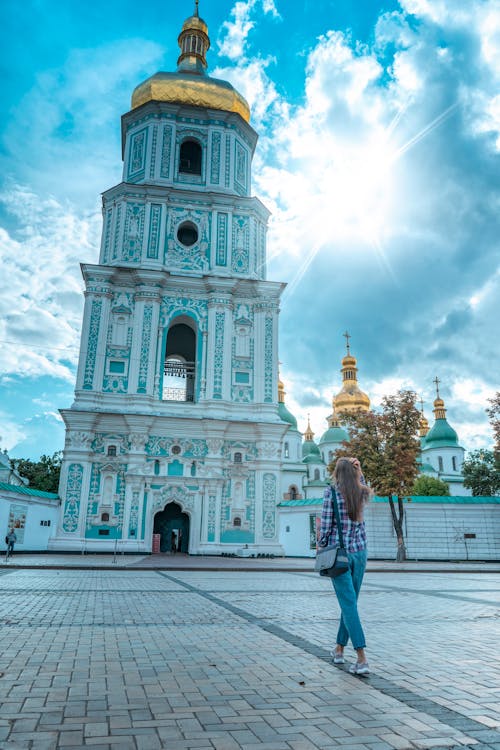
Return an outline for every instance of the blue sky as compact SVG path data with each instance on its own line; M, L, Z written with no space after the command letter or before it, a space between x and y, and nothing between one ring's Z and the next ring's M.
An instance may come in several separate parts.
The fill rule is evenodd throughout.
M433 378L439 376L449 418L467 449L492 443L484 407L499 385L500 197L500 6L497 0L362 0L287 0L200 0L200 14L210 26L209 73L230 80L252 104L252 122L260 137L254 160L253 190L273 212L268 236L269 278L289 283L283 298L280 329L280 358L288 405L304 430L308 413L318 438L325 429L332 396L340 389L340 361L345 351L342 333L348 328L359 367L360 384L375 404L400 387L412 387L423 399L432 424ZM0 41L3 90L0 147L0 445L14 456L36 456L62 448L65 433L57 410L72 404L83 302L79 262L97 262L101 228L100 193L121 180L120 116L128 110L133 87L158 70L175 70L179 29L194 7L191 2L168 3L148 0L140 8L127 0L80 4L53 0L5 1L0 6Z

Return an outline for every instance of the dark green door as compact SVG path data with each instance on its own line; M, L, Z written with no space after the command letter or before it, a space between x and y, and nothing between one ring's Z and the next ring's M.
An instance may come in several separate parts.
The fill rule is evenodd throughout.
M161 534L160 549L161 553L172 552L180 552L187 553L189 548L189 516L183 512L180 506L176 503L169 503L164 510L157 513L154 519L154 533Z

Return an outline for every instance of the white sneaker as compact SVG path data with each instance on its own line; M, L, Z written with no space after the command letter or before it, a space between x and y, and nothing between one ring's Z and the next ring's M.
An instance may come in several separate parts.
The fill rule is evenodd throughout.
M349 672L352 674L362 676L366 676L370 674L370 670L368 662L356 662L349 667Z
M343 653L337 652L334 648L330 653L331 656L334 664L344 664L345 662L344 656Z

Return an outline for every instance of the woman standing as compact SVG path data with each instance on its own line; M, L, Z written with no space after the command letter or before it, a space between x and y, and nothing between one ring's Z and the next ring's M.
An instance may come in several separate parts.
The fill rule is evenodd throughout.
M365 676L370 672L365 652L366 644L363 630L358 613L357 602L367 560L367 545L365 524L363 516L364 508L371 495L371 490L366 486L358 458L338 458L333 474L333 479L345 547L348 553L349 571L331 580L341 609L341 617L334 650L331 653L335 664L344 664L344 649L350 637L353 646L357 653L357 660L348 670L353 674ZM319 547L339 544L339 536L334 511L331 487L325 490L321 521Z

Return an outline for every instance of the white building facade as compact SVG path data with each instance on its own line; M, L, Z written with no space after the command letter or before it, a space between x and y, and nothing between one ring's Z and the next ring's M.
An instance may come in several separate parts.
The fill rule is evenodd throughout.
M179 38L181 52L176 73L157 73L133 92L131 110L122 118L123 182L104 193L102 241L98 265L82 265L85 288L85 308L74 404L61 412L67 429L60 486L62 503L57 532L50 545L53 550L117 550L135 552L176 549L193 554L217 554L247 545L256 553L283 554L278 535L277 505L282 491L283 438L289 426L278 412L278 316L283 284L266 280L266 234L268 211L251 193L251 163L258 135L249 124L248 104L228 83L207 77L205 55L209 42L206 24L195 14L185 22Z

